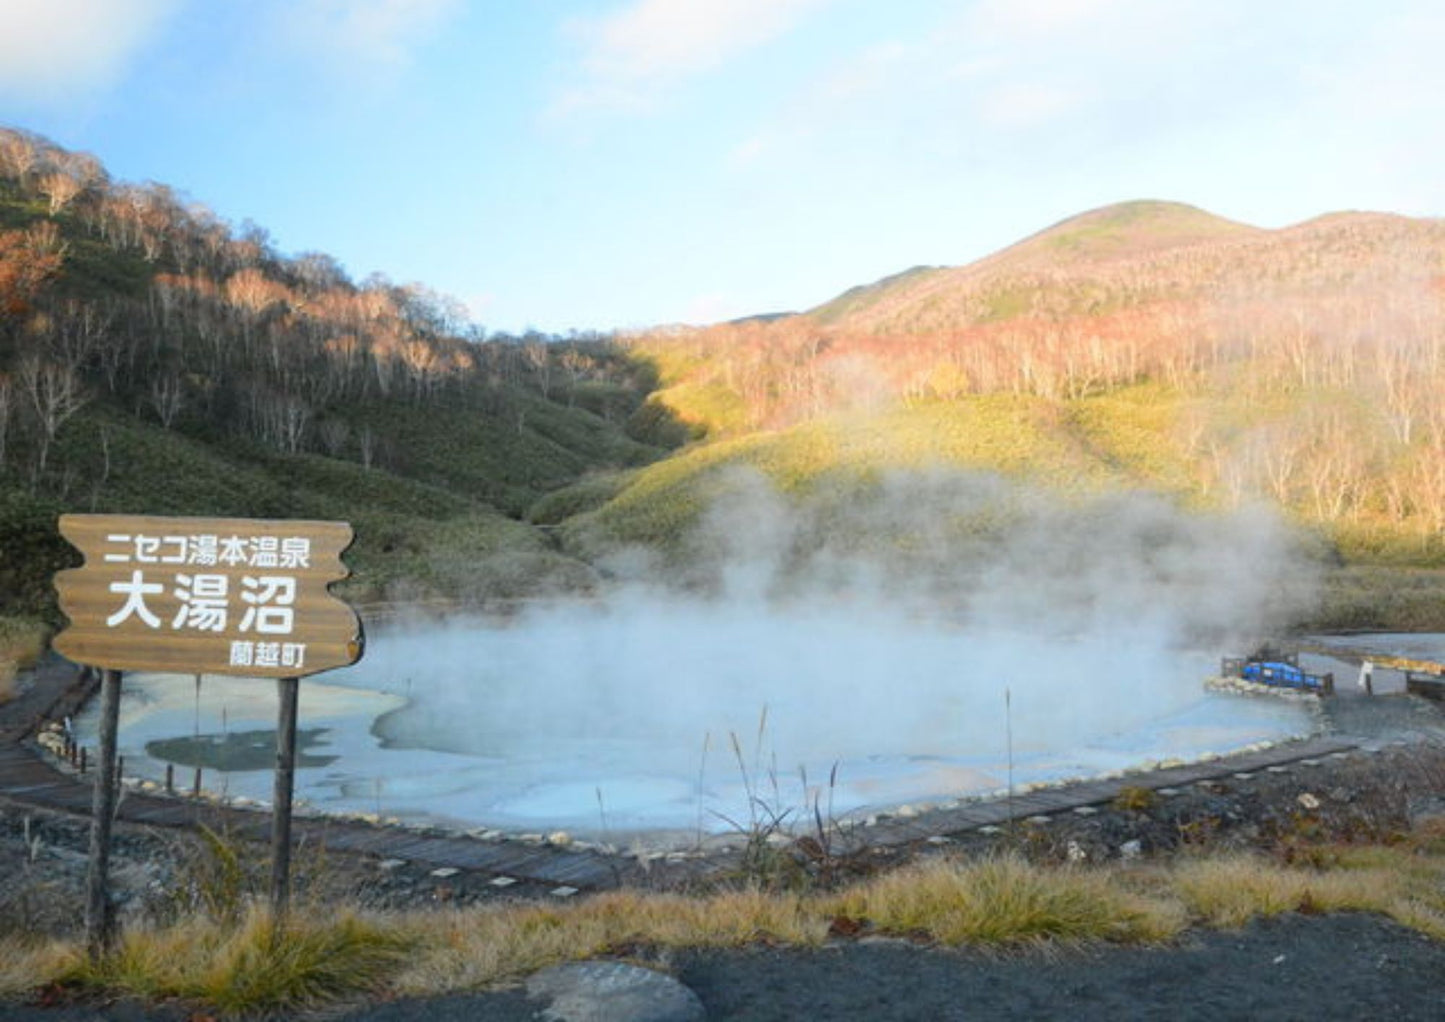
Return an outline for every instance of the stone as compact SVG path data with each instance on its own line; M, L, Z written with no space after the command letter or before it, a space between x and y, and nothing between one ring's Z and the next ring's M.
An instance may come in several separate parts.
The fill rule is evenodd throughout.
M402 859L392 858L381 860L377 865L380 870L388 872L398 869L407 865L407 861Z
M571 897L579 893L579 889L568 885L562 885L553 889L549 892L553 897L566 898Z
M1119 853L1121 858L1127 860L1138 859L1142 854L1142 843L1137 838L1120 844Z
M455 876L460 873L459 869L451 867L442 867L431 870L430 875L435 878L446 879Z
M494 878L490 881L490 885L501 888L510 886L518 882L515 878L504 876L499 876Z
M1319 798L1311 793L1307 792L1300 794L1297 798L1298 804L1303 808L1310 811L1316 810L1320 808L1321 803Z
M539 1017L550 1022L702 1022L707 1014L696 993L678 981L657 971L619 962L590 961L564 964L537 972L527 981L526 991L529 998L548 1002Z
M1097 814L1098 810L1092 806L1078 806L1073 809L1073 811L1076 815L1083 816L1091 816Z

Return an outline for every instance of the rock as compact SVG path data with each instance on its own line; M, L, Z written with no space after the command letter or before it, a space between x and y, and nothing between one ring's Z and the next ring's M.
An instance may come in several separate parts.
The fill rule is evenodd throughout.
M1123 843L1119 847L1119 854L1122 859L1129 860L1139 858L1142 854L1142 843L1137 838Z
M1297 798L1298 804L1306 810L1311 811L1318 810L1321 804L1320 799L1311 793L1306 792L1300 794Z
M700 1022L706 1018L702 1003L693 991L673 978L652 970L617 962L592 961L560 965L538 972L528 980L526 987L528 998L549 1001L539 1016L549 1022Z

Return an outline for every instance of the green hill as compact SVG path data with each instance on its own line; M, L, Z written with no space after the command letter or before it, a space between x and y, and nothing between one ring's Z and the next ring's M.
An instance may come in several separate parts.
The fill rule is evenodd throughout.
M656 374L605 337L483 336L470 331L448 300L422 287L375 279L357 285L325 255L283 256L257 230L239 232L162 186L113 183L97 162L20 131L0 131L0 614L55 614L49 576L76 556L54 531L62 511L339 518L358 526L349 595L366 601L447 596L482 601L592 585L592 569L561 554L525 517L536 502L598 473L623 473L662 457L681 432L664 413L639 416Z

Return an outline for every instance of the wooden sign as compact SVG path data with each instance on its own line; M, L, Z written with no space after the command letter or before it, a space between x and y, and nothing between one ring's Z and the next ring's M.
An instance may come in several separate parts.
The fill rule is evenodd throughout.
M294 678L352 664L362 655L363 640L359 621L349 606L329 593L327 586L350 574L339 557L354 538L349 523L66 514L58 521L61 534L85 555L85 565L56 575L60 606L72 624L54 639L54 647L72 661L112 669Z

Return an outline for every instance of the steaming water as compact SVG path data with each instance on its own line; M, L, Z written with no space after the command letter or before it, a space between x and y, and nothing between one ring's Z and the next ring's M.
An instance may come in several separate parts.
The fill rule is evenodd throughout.
M806 804L802 774L837 816L999 791L1009 783L1010 724L1015 785L1106 773L1169 758L1190 758L1308 732L1313 718L1295 703L1207 694L1200 683L1218 669L1214 656L1164 649L1144 633L1093 640L1042 639L1014 633L976 634L932 622L835 608L787 613L683 603L602 609L564 605L514 621L422 626L372 637L363 663L301 683L302 760L297 773L297 799L321 811L373 813L418 822L621 838L644 833L659 843L728 829L749 817L749 789L777 811ZM128 775L159 779L171 761L185 787L199 764L208 790L269 801L274 760L275 684L207 676L137 675L124 679L120 740ZM94 707L76 723L83 740L94 742Z

